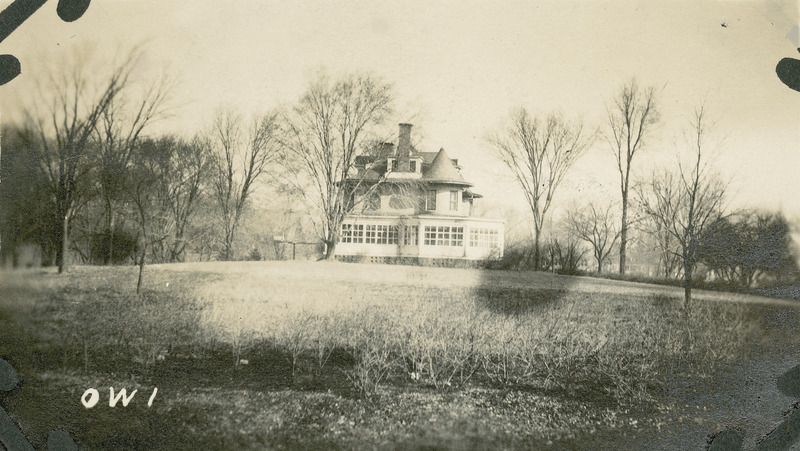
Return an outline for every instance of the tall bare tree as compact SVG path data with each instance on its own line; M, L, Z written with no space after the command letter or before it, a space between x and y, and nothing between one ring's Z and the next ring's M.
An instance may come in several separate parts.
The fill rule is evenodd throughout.
M690 157L687 162L679 161L677 174L673 176L666 172L649 182L640 201L645 212L658 219L676 240L678 244L678 251L683 267L684 295L684 308L689 308L692 297L692 276L698 260L698 251L702 237L708 229L723 216L726 185L712 169L710 162L710 127L702 106L696 110L686 134Z
M132 162L148 165L148 172L152 174L151 189L159 192L162 200L158 206L164 210L163 215L169 218L172 233L168 239L154 243L151 249L155 261L170 262L183 261L187 243L187 234L190 223L208 187L207 179L211 163L208 140L196 137L191 140L186 140L169 135L157 139L145 138L133 148L142 147L139 151L148 157L144 160L140 157Z
M371 184L372 189L364 191L366 184L355 167L357 157L366 153L374 142L376 129L384 123L393 110L392 86L372 74L352 73L332 81L325 73L314 78L296 106L286 112L285 122L286 132L283 143L287 173L291 184L312 208L319 213L319 220L314 224L325 246L325 259L334 259L339 237L339 230L344 218L358 203L358 198L372 195L377 184ZM346 183L355 179L355 183Z
M628 219L629 192L631 176L631 165L636 154L644 147L646 137L659 120L654 87L640 88L636 80L632 79L620 88L613 99L612 104L606 106L608 126L604 135L614 155L620 179L621 198L622 206L619 258L619 274L625 273L629 221Z
M81 202L85 201L88 191L89 156L94 151L92 137L103 117L112 107L115 101L128 86L136 59L131 55L112 67L107 74L98 74L88 60L92 56L85 53L76 55L72 60L51 71L48 78L40 83L37 95L32 96L32 104L26 110L26 122L30 128L27 133L35 141L32 149L47 180L55 203L55 214L60 223L56 256L59 272L66 271L70 226L71 222Z
M613 250L620 235L620 230L616 218L612 211L616 207L611 204L605 207L598 206L593 201L588 204L579 208L574 207L567 211L566 222L568 228L575 237L588 243L592 246L593 255L597 263L597 272L602 273L604 263Z
M236 233L241 217L248 199L253 192L255 182L262 176L269 165L278 159L278 117L276 113L253 117L247 126L240 115L230 110L224 110L219 112L213 122L212 130L208 137L212 158L212 187L219 211L224 237L221 259L228 260L234 258L234 245Z
M569 122L560 115L553 113L543 120L532 116L522 107L511 115L510 124L502 130L489 136L488 141L492 146L497 157L509 168L522 189L533 215L534 261L534 269L538 270L541 266L540 238L546 216L551 206L555 192L570 168L592 143L594 137L584 131L583 123L577 122Z
M105 213L105 236L107 243L104 263L109 265L113 260L114 231L115 225L114 204L118 199L124 187L124 174L128 169L133 150L145 128L151 123L165 116L168 112L166 102L175 82L165 74L157 79L147 81L141 80L142 86L138 87L136 81L130 83L130 87L114 98L102 113L96 132L100 150L98 170L98 180ZM131 63L134 67L142 55L139 49L135 49L130 56Z

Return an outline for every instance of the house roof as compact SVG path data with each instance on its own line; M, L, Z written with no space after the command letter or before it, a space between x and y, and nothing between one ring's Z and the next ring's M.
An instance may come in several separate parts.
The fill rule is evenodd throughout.
M448 156L442 147L436 155L429 167L423 171L422 179L429 182L437 182L461 184L471 186L472 184L465 181L453 162Z
M458 160L450 159L443 148L436 152L419 152L412 148L412 153L408 156L412 159L422 159L421 176L420 181L431 183L447 183L473 187L473 184L465 181L459 170ZM356 165L358 169L358 175L351 180L360 179L366 181L378 181L387 169L386 157L368 155L356 156ZM390 155L389 158L397 158L397 155ZM386 182L395 182L391 179ZM403 182L408 181L403 178Z

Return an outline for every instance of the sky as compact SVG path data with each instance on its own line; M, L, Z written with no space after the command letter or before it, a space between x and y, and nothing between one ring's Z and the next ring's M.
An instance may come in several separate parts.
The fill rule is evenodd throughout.
M418 149L431 152L443 147L463 165L463 173L490 206L514 205L525 209L519 190L491 151L485 136L502 126L513 108L524 107L538 116L559 110L566 118L583 120L588 128L603 130L606 108L621 85L634 76L642 86L655 86L662 120L633 164L634 176L645 177L655 165L675 165L675 154L686 146L681 135L695 109L702 103L715 123L713 140L719 146L715 167L730 182L731 206L782 209L788 216L800 218L800 93L788 89L775 75L775 64L784 57L797 57L797 43L786 37L798 23L798 7L795 1L389 1L319 1L95 0L81 19L67 24L56 16L56 0L51 0L0 45L0 53L12 53L22 61L22 76L0 88L0 108L4 118L13 115L25 93L25 83L42 61L90 44L102 56L141 43L146 51L145 68L158 71L166 67L181 80L173 95L175 114L151 130L191 133L205 126L219 106L232 106L247 112L262 112L297 100L314 72L323 68L333 74L364 70L374 72L394 85L398 110L395 122L412 121ZM572 170L555 199L558 207L592 198L619 198L618 180L609 148L601 136Z

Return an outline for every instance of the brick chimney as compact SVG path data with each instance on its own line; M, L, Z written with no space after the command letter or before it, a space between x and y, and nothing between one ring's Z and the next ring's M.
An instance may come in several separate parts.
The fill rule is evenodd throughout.
M402 123L399 126L399 135L397 151L397 161L398 163L397 172L406 172L410 171L409 163L409 159L412 149L410 136L411 132L412 124Z

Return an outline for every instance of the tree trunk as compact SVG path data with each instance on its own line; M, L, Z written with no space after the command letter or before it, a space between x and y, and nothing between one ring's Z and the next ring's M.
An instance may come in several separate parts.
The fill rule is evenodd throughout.
M539 227L536 227L534 233L534 270L538 272L541 268L541 259L540 238L540 233L541 231Z
M143 246L142 254L141 254L139 262L139 269L136 289L136 293L140 295L143 282L143 274L145 263L146 247Z
M620 238L619 265L619 274L623 276L626 272L626 259L627 237L628 228L627 219L628 196L627 187L622 194L622 218Z
M107 246L106 253L103 257L103 265L109 265L113 263L113 253L114 231L113 232L114 224L113 210L110 198L107 198L105 202L106 216L106 232Z
M325 231L325 252L324 259L330 261L335 260L335 253L336 247L338 243L338 234L341 227L341 220L339 220Z
M67 269L67 262L68 244L69 214L65 213L63 217L62 226L61 237L61 241L59 249L59 254L57 255L58 263L58 273L64 273Z
M234 248L233 250L236 228L236 221L233 224L229 226L225 233L224 254L224 261L230 261L234 259Z
M334 239L330 239L325 241L325 252L324 259L327 260L331 261L335 259L335 255L336 243Z
M114 235L115 223L112 212L112 221L111 219L108 235L109 240L108 255L108 264L113 266L114 262L113 258L114 246Z
M597 260L598 262L597 273L600 274L602 273L602 259L598 258Z
M691 294L692 286L691 288L692 274L692 269L690 264L684 263L684 310L688 310L689 306L691 302ZM685 263L687 259L684 259Z

